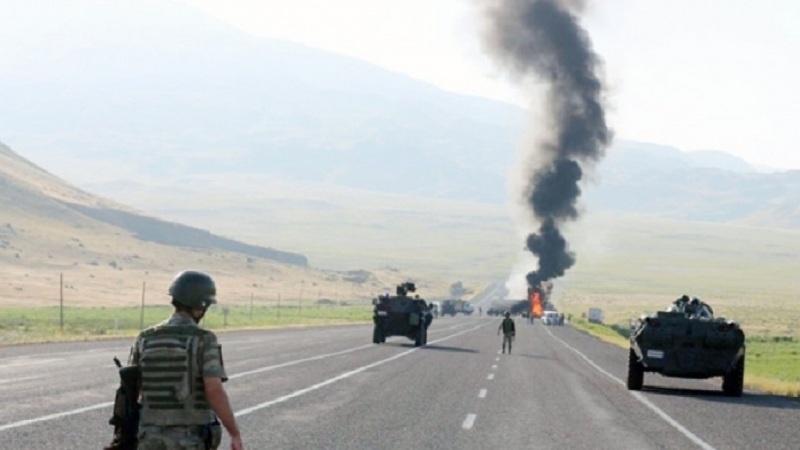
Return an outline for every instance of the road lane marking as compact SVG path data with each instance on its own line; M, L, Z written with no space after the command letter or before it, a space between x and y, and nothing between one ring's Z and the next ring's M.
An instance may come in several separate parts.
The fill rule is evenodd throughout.
M271 366L264 367L231 375L228 379L234 379L277 369L291 366L311 361L318 360L350 353L368 348L374 347L376 344L368 344L362 346L331 353L324 354L302 359L287 362Z
M494 374L489 374L487 378L487 380L493 380L494 378Z
M43 375L39 375L35 376L32 376L16 378L8 379L0 379L0 384L6 384L15 382L24 381L42 378L45 376Z
M117 350L123 350L127 353L130 349L130 347L110 347L108 348L90 348L83 350L44 353L36 354L11 356L0 358L0 363L1 365L4 361L25 359L29 360L33 358L54 356L61 357L68 355L89 356L93 357L98 355L98 353L108 351L110 354ZM64 360L62 358L58 360Z
M666 422L704 450L715 450L715 448L687 429L661 409L651 402L641 393L634 391L628 391L634 398L654 412ZM595 369L613 381L627 389L626 383L616 377L612 374L602 368L584 354L553 334L549 329L545 328L545 330L549 335L574 352Z
M395 355L341 374L310 386L272 400L239 410L234 415L238 417L250 414L257 411L261 410L320 389L324 387L366 371L372 368L380 366L403 357L424 348L424 347L416 347ZM484 324L429 342L431 344L445 341L466 333L482 328L486 325Z
M94 410L113 406L114 402L106 402L77 409L48 415L36 418L19 421L3 425L0 425L0 431L24 426L36 423L60 418L83 413Z
M425 347L416 347L412 349L394 356L343 374L312 386L268 402L236 412L236 416L243 415L283 402L349 377L356 374L409 354ZM69 416L80 414L102 408L113 406L114 402L104 402L85 407L5 424L0 426L0 431L6 430ZM355 351L368 347L373 347L374 343L363 346L349 349L324 355L292 361L275 366L271 366L231 375L231 379L291 365ZM432 344L445 341L455 337L481 328L486 325L481 325L429 342Z
M18 361L7 363L0 365L0 369L7 368L15 368L25 366L47 364L57 362L65 361L65 358L51 358L49 359L45 359L35 360L31 359Z
M492 370L496 370L498 367L497 365L493 365L492 368Z
M474 422L476 418L476 414L468 414L462 424L462 428L466 430L468 430L472 428L474 424Z
M479 398L485 398L487 394L487 389L481 389L479 393Z
M498 357L494 360L497 361L501 360L500 359L500 357Z

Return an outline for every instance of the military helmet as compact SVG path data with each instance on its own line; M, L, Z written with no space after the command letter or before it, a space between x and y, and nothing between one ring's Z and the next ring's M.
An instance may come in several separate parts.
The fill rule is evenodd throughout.
M191 308L206 308L216 303L216 287L212 278L208 275L202 272L189 270L181 272L175 276L169 288L169 294L172 298L173 304L177 304Z
M506 318L510 318L510 312L508 311L507 310L504 314L504 315Z

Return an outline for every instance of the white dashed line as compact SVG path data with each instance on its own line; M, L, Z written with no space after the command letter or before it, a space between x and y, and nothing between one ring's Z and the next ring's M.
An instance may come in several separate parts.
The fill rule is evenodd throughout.
M497 365L493 365L492 368L492 370L496 370L498 367Z
M24 420L7 424L0 426L0 431L19 427L45 421L56 419L86 412L102 408L111 407L115 402L107 402L93 405L86 407L60 413L53 414L32 419Z
M494 374L489 374L487 378L487 380L493 380L494 378Z
M462 428L466 430L468 430L472 428L474 424L474 422L476 418L476 414L468 414L462 424Z
M264 402L235 412L236 417L247 415L252 413L287 401L294 398L304 395L353 376L372 368L380 366L413 353L425 347L416 347L409 350L341 374L305 388L277 398L270 401ZM453 338L481 328L486 325L481 325L429 342L428 345L449 340Z
M479 393L479 398L485 398L487 394L487 389L481 389Z

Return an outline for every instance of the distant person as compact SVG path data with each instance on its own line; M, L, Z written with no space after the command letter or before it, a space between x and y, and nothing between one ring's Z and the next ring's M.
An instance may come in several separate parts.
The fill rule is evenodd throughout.
M502 330L503 336L502 349L502 353L506 353L506 347L507 345L509 355L511 353L512 343L513 339L515 335L515 325L513 320L510 316L510 312L504 312L504 318L501 323L498 329L498 336Z
M482 316L482 307L479 307L479 316Z
M129 364L139 366L142 374L141 393L142 400L138 450L151 450L218 449L222 435L220 420L231 437L230 450L244 450L242 439L227 395L222 383L228 379L223 364L221 348L214 333L197 326L210 306L216 302L216 287L211 277L203 272L183 271L175 277L169 289L175 311L169 319L140 333L131 352Z

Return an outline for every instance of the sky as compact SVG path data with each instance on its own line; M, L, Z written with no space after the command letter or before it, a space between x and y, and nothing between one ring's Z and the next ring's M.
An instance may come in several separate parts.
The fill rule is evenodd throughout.
M603 75L608 88L608 121L617 138L674 146L682 150L719 150L731 153L753 164L780 169L800 169L800 129L795 122L800 116L800 26L800 2L793 0L601 0L588 2L581 20L603 62ZM361 59L433 84L448 91L497 99L527 107L538 98L530 86L519 86L507 78L484 53L481 45L482 11L488 0L181 0L250 34L294 41L313 47Z

